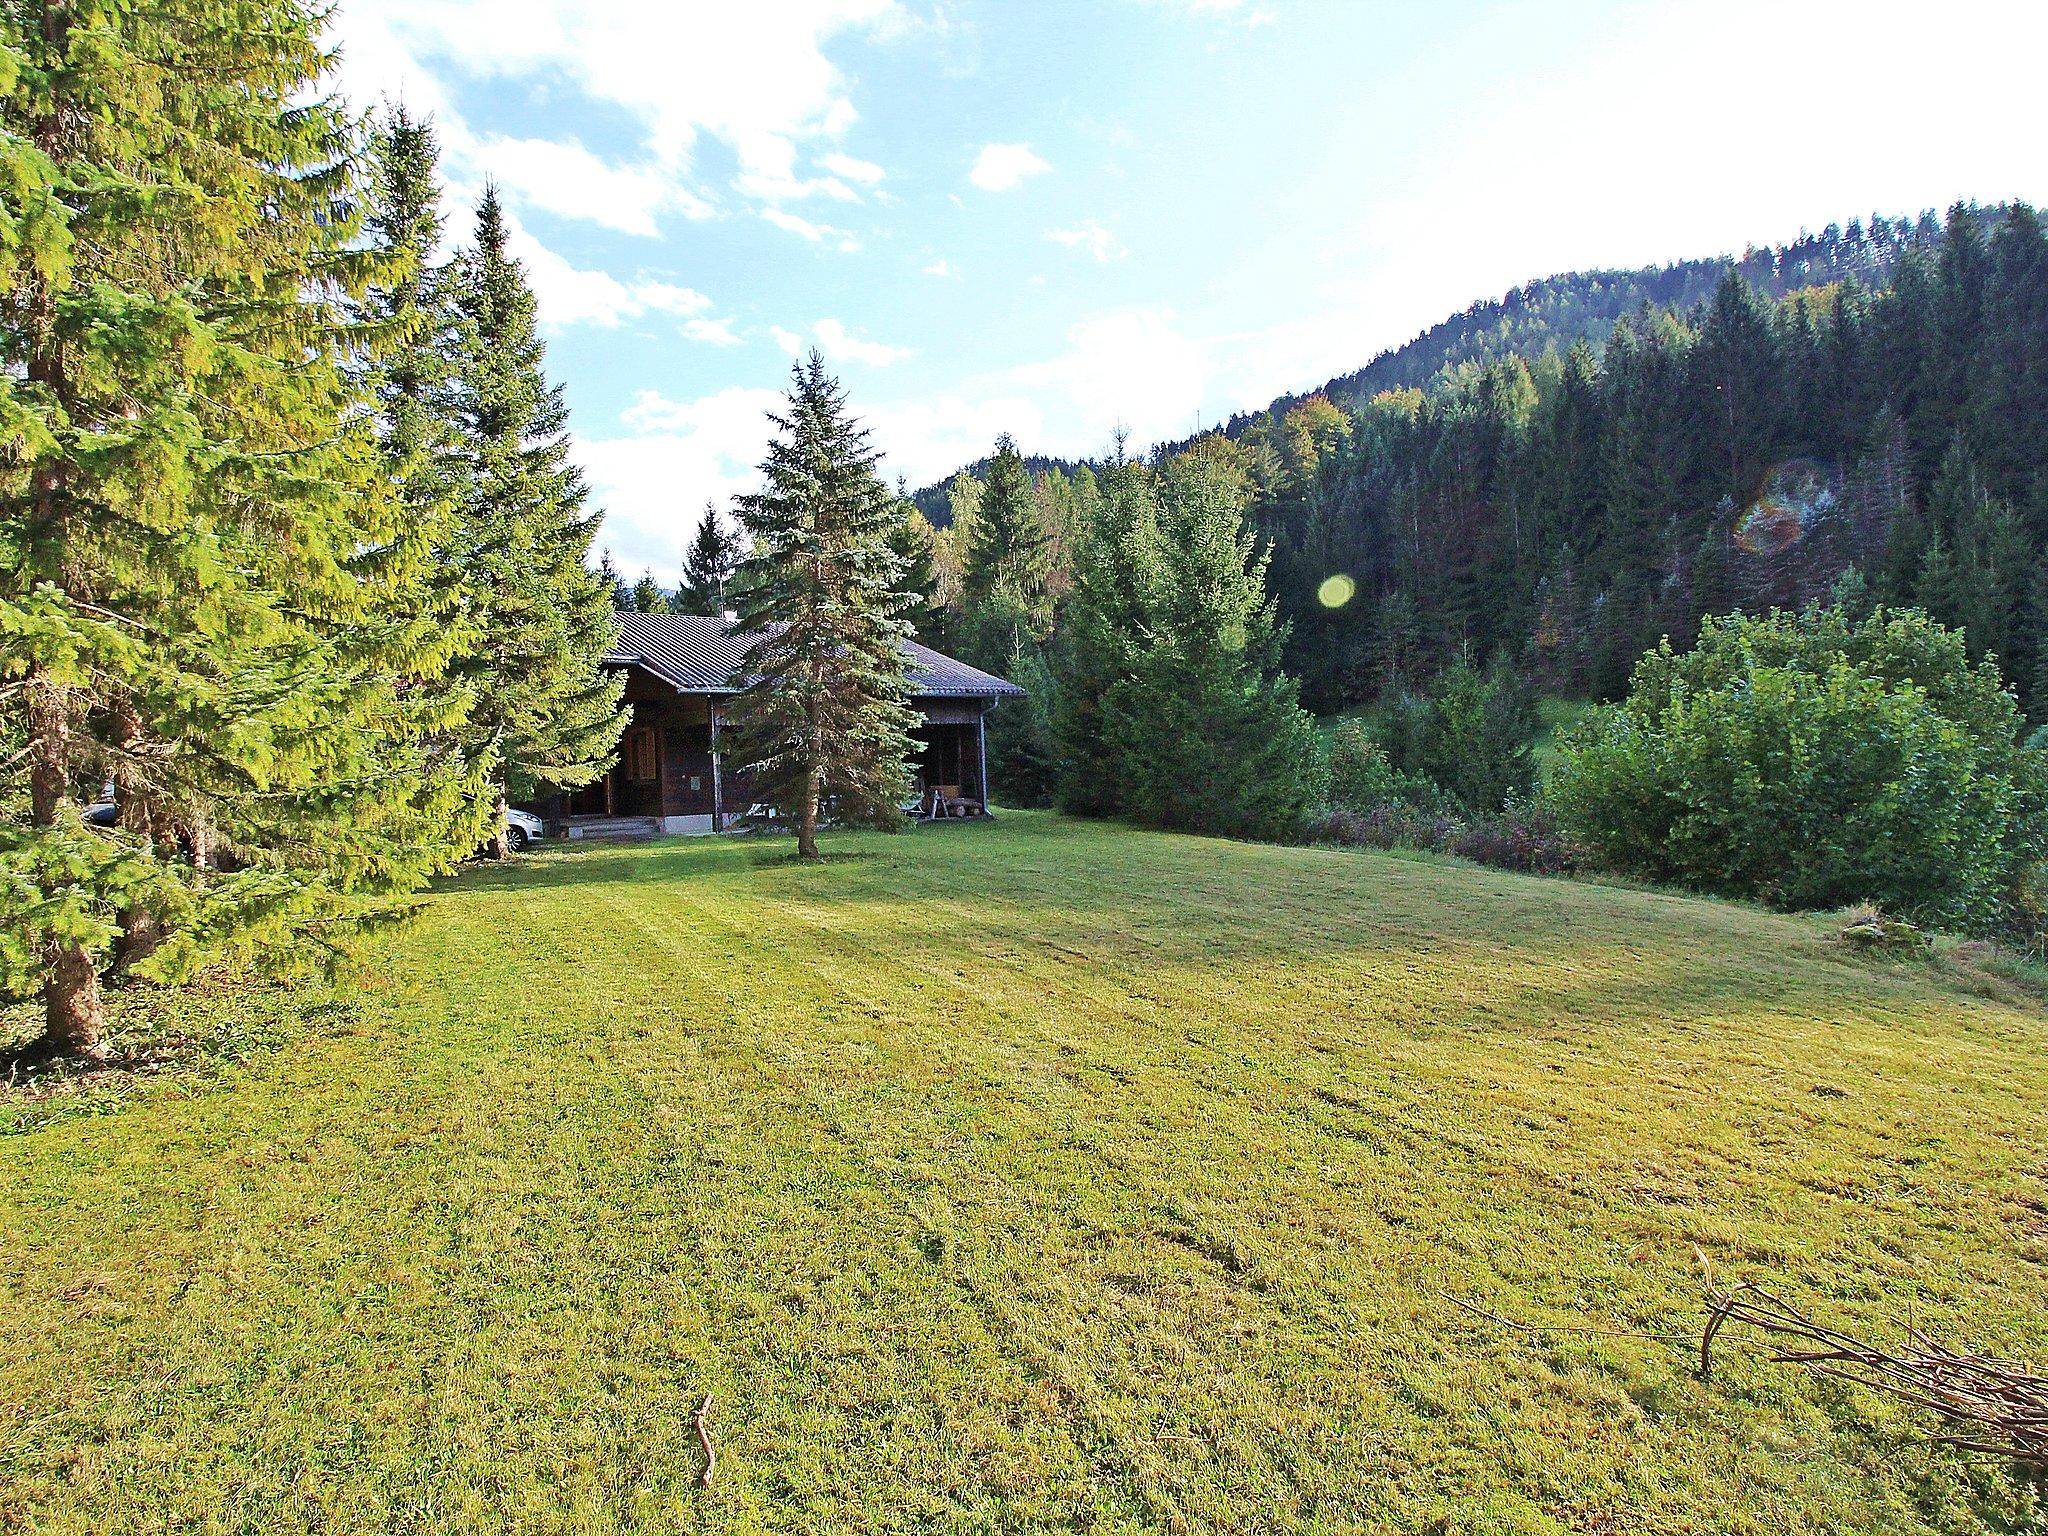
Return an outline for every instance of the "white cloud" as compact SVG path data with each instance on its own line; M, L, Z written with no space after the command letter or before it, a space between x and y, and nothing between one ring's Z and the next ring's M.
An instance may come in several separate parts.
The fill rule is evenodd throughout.
M574 142L494 137L475 142L451 141L469 172L485 177L526 203L563 217L587 221L631 235L659 237L659 214L674 209L695 220L710 216L712 207L656 166L617 167Z
M1057 243L1086 251L1099 263L1121 258L1127 254L1127 249L1113 233L1097 221L1090 220L1071 228L1058 228L1047 231L1047 238Z
M857 412L871 432L873 444L884 456L880 471L889 482L901 474L913 488L931 483L988 453L1000 432L1009 432L1026 445L1044 440L1045 418L1037 403L1017 393L1004 393L974 400L958 394L880 404Z
M728 346L740 344L741 337L733 331L731 320L698 317L686 320L681 327L683 335L688 339L713 345Z
M1029 178L1051 170L1050 165L1026 144L999 144L991 143L981 149L969 174L970 182L983 190L998 192L1010 190Z
M874 186L885 178L886 173L879 164L833 151L819 157L818 162L824 169L836 176L864 186Z
M840 73L823 51L829 40L853 30L888 39L911 30L898 0L795 0L771 7L698 4L647 6L639 0L352 0L338 11L335 34L342 51L341 86L359 106L390 95L437 119L448 151L450 179L472 183L492 174L535 206L645 236L663 212L708 213L715 198L699 177L699 146L708 138L728 146L737 164L733 188L745 198L768 201L815 195L851 200L872 166L846 158L860 173L827 164L828 177L804 180L792 172L799 147L839 139L859 117ZM615 109L637 127L641 153L628 165L612 164L575 143L483 138L467 130L445 82L551 81L560 77L596 104Z
M1119 424L1140 444L1188 433L1202 404L1211 371L1205 346L1181 333L1170 310L1134 309L1096 317L1072 326L1067 333L1069 349L1058 358L1014 369L1006 376L1014 384L1062 395L1071 406L1070 429L1075 438L1060 445L1070 451L1089 451L1084 444L1106 444Z
M661 579L674 580L685 545L706 499L720 502L759 485L757 467L773 429L766 416L784 403L777 390L734 386L693 401L675 401L652 391L643 392L621 417L629 436L576 439L575 454L592 488L593 502L606 513L597 543L611 550L621 570L653 569Z
M813 243L830 240L839 250L850 253L860 250L859 240L849 232L831 225L814 222L771 205L760 210L760 216L769 223Z
M958 269L954 267L946 260L942 258L928 264L921 269L923 274L942 278L956 278L960 275Z
M799 356L803 350L803 338L799 334L778 325L772 325L770 329L770 333L777 346L791 357Z
M587 323L609 328L654 314L692 318L711 306L709 298L695 290L655 279L637 279L629 284L604 271L578 268L513 222L507 242L507 251L523 264L536 297L542 323L552 330Z
M819 346L829 361L850 360L876 367L884 367L911 356L911 349L862 339L856 336L839 320L827 318L817 321L812 330Z

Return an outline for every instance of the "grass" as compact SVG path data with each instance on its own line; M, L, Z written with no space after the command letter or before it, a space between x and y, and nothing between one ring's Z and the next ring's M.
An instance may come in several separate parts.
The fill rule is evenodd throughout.
M2002 1468L1927 1445L1914 1413L1766 1362L1756 1340L1730 1337L1711 1384L1690 1374L1704 1249L1724 1277L1765 1279L1828 1320L1883 1334L1906 1313L1949 1341L2021 1355L2048 1354L2048 1021L2025 1001L1961 991L1934 965L1849 958L1821 925L1713 903L1372 855L1241 846L1015 814L997 824L828 840L828 862L801 868L773 844L710 839L546 854L451 882L335 1007L310 993L302 1031L225 1073L126 1083L116 1113L40 1109L0 1144L0 1529L46 1532L907 1531L1973 1532L2041 1529L2035 1493ZM720 1465L704 1490L691 1414L708 1392ZM1461 1310L1455 1296L1529 1325L1525 1333Z
M1536 701L1537 729L1531 744L1538 785L1547 782L1556 764L1558 753L1558 738L1562 732L1586 717L1596 707L1591 701L1544 696Z

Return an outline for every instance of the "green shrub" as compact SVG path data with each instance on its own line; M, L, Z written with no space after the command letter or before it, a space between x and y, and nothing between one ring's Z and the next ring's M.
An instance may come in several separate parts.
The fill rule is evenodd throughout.
M1512 798L1528 794L1534 782L1533 740L1537 726L1533 697L1527 682L1502 662L1482 674L1462 659L1437 677L1426 693L1400 692L1387 703L1383 730L1386 750L1394 768L1405 775L1427 779L1468 815L1491 816Z
M1349 719L1336 728L1327 744L1331 802L1335 805L1362 813L1400 803L1404 798L1404 779L1394 768L1385 749L1363 722Z
M1709 621L1693 651L1679 655L1666 642L1639 662L1627 700L1590 717L1565 737L1549 794L1565 831L1598 859L1632 875L1793 908L1832 908L1866 901L1925 924L1978 934L2028 925L2027 901L2048 845L2048 758L2020 742L2021 716L1991 662L1971 663L1961 637L1917 613L1877 611L1861 622L1824 609Z

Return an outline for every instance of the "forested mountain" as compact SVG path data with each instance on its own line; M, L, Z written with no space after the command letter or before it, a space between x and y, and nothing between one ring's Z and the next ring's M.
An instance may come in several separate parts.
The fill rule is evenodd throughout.
M1913 604L1966 631L1977 654L1992 653L2038 716L2048 702L2048 578L2048 243L2032 210L1956 210L1941 230L1884 242L1894 254L1876 286L1856 274L1791 288L1781 256L1765 286L1725 268L1708 298L1679 309L1642 303L1615 323L1605 342L1460 363L1426 389L1388 389L1354 405L1317 396L1241 427L1227 445L1255 485L1255 518L1275 546L1274 589L1293 626L1288 661L1321 708L1358 702L1461 651L1519 658L1551 689L1613 695L1640 653L1665 633L1686 641L1704 614L1805 603L1847 582L1845 597Z
M1344 404L1359 404L1388 389L1427 388L1442 376L1516 355L1532 362L1547 350L1563 350L1578 339L1603 344L1620 319L1645 307L1683 312L1707 300L1731 268L1761 293L1777 298L1802 288L1837 282L1852 276L1871 286L1883 286L1905 252L1939 245L1945 228L1930 212L1916 219L1873 216L1776 246L1750 247L1739 257L1717 256L1653 267L1569 272L1529 282L1500 299L1478 302L1398 347L1384 351L1363 367L1303 394L1282 396L1260 411L1234 414L1222 430L1233 437L1261 420L1274 420L1302 401L1318 395Z
M1233 437L1316 396L1354 405L1390 388L1423 388L1457 368L1517 356L1533 361L1549 349L1563 350L1575 339L1604 342L1618 320L1644 306L1684 311L1707 299L1731 266L1760 291L1777 298L1798 288L1837 281L1852 275L1871 286L1883 285L1905 251L1939 244L1944 226L1929 212L1916 219L1875 215L1782 245L1747 248L1739 258L1726 256L1693 259L1657 267L1569 272L1531 281L1497 300L1480 301L1397 347L1381 352L1363 367L1303 393L1280 396L1260 410L1234 413L1221 430ZM948 478L917 490L910 499L936 527L950 521ZM1084 463L1098 468L1101 461L1026 454L1023 463L1034 476L1054 470L1070 475ZM972 478L985 478L992 455L962 467ZM1163 445L1168 454L1183 449L1193 438Z
M1640 654L1667 633L1684 644L1704 615L1802 604L1820 597L1914 605L1967 632L1975 654L1992 654L2038 720L2048 711L2048 241L2029 207L1956 207L1945 221L1878 218L1733 259L1550 278L1464 312L1355 373L1151 454L1155 463L1200 452L1241 479L1253 523L1274 550L1269 581L1290 631L1285 661L1316 709L1347 708L1428 676L1456 657L1509 659L1549 691L1613 697ZM1068 544L1100 467L1033 463L1046 522ZM976 488L956 477L950 488L970 515Z

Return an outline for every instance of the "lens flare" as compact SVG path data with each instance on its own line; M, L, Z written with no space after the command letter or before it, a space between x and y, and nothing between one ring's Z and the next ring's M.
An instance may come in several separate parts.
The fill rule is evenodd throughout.
M1337 573L1328 577L1320 584L1317 596L1322 606L1331 609L1341 608L1350 602L1356 593L1356 583L1349 574Z
M1762 555L1778 553L1797 543L1819 519L1833 511L1837 497L1834 474L1827 465L1812 459L1796 459L1773 466L1768 472L1756 500L1738 517L1733 532L1736 545L1747 554Z

